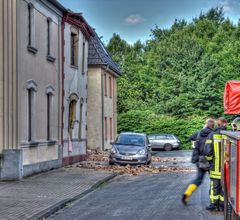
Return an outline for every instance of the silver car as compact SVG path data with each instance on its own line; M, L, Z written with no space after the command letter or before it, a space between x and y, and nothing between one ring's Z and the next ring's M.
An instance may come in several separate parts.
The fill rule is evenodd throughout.
M151 162L151 147L148 138L146 134L135 133L131 133L127 132L129 133L122 133L119 135L114 143L112 143L112 148L110 152L109 159L109 164L112 165L116 163L117 164L150 164Z
M174 149L179 149L181 145L181 141L178 138L178 137L172 134L151 134L153 135L148 135L149 140L152 147L152 149L163 149L167 151L170 151Z

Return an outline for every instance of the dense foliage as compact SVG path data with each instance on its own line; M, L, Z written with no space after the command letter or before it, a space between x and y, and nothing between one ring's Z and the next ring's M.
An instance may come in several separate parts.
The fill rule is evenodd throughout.
M162 29L157 26L151 30L152 34L149 40L144 43L137 41L134 45L130 45L118 35L114 34L107 46L114 60L118 62L122 72L122 76L118 81L118 92L119 132L124 131L139 131L149 133L173 133L178 135L185 144L186 138L193 132L203 126L204 119L209 116L219 117L223 115L223 97L224 85L226 81L240 78L240 23L236 26L228 19L224 18L223 12L221 8L211 9L211 10L195 19L189 23L183 20L175 20L174 24L168 29Z

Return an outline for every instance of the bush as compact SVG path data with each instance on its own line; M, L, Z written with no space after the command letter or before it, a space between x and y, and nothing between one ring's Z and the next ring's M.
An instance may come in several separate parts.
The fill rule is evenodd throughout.
M142 132L148 134L158 134L165 133L174 134L178 136L182 143L182 149L190 149L191 143L187 140L189 136L195 132L203 127L206 118L197 116L195 116L184 118L179 118L171 116L161 115L156 114L150 110L140 111L142 110L132 110L125 113L120 113L118 116L118 132Z

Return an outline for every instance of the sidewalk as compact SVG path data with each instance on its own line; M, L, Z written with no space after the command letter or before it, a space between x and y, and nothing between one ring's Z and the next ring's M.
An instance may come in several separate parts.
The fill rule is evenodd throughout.
M53 210L63 206L70 201L74 199L79 198L84 194L92 190L102 183L114 177L116 175L110 172L95 171L76 167L64 168L33 176L22 180L18 182L0 182L0 220L15 220L36 219L46 213L51 213Z

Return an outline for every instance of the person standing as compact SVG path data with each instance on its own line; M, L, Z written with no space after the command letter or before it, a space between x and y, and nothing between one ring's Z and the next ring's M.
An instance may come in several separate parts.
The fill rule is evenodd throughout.
M195 147L193 151L192 158L192 163L196 164L197 168L197 176L187 188L183 195L182 196L182 201L184 205L187 205L191 196L196 189L201 185L205 175L209 168L208 163L205 159L204 154L204 150L205 142L209 134L213 132L214 130L215 123L214 119L210 118L206 121L205 129L204 127L201 131L199 131L190 136L189 140L194 141L195 141Z
M207 210L212 211L224 211L224 196L221 183L221 163L222 165L221 145L222 137L221 132L222 130L226 130L227 125L227 121L225 118L222 117L218 118L217 123L218 127L216 128L214 132L210 133L208 137L207 138L206 143L204 147L204 153L206 160L208 160L210 164L210 188L209 193L210 201L210 205L206 207Z

